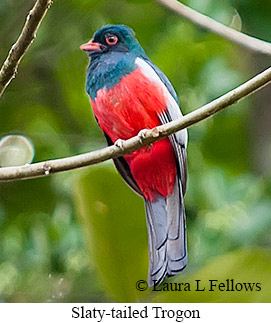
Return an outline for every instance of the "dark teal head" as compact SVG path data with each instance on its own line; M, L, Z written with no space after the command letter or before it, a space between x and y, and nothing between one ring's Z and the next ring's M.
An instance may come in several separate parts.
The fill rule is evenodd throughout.
M87 74L86 89L91 98L95 99L98 89L105 88L109 89L119 82L120 82L122 77L133 72L136 68L135 60L138 57L148 60L147 56L137 40L136 40L134 31L130 28L124 25L106 25L95 32L93 38L87 43L79 47L86 52L90 59L90 63L88 67Z
M95 32L93 37L89 42L85 44L80 47L82 50L86 51L91 58L94 58L108 52L128 52L132 53L137 56L144 56L146 55L144 51L137 40L136 40L134 31L130 28L124 25L106 25Z

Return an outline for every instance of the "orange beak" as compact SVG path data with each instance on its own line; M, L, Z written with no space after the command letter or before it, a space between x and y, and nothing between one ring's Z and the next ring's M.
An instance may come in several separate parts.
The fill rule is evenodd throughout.
M100 44L93 41L93 40L92 38L89 42L84 44L80 46L80 49L84 51L96 51L101 49L101 48Z

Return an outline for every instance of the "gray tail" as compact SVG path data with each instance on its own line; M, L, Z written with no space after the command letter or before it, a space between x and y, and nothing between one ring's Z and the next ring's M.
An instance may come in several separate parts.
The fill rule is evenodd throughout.
M187 263L186 229L186 224L182 190L178 177L175 182L173 193L166 198L160 195L156 197L155 201L151 202L149 200L145 200L145 204L147 220L149 252L149 265L148 286L159 285L166 276L172 276L178 273L184 269Z

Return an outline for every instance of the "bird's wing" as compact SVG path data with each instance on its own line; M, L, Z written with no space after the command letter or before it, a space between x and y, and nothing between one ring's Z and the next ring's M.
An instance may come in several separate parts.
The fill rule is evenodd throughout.
M163 72L154 64L148 59L149 60L145 60L153 69L157 75L158 75L160 79L164 84L168 90L171 95L174 99L176 102L178 106L179 104L178 97L171 83Z
M162 124L164 124L182 117L182 114L179 107L178 103L178 99L175 91L173 87L163 72L150 61L141 58L137 58L135 62L144 74L149 80L157 85L162 89L167 101L167 110L163 112L158 116ZM174 134L169 136L171 142L175 151L176 157L178 161L178 170L180 175L182 186L182 192L184 196L186 190L187 172L186 152L187 140L187 131L188 130L184 129Z
M186 128L168 137L175 151L178 174L174 187L173 193L165 198L163 196L159 196L152 202L145 200L149 238L149 249L150 259L149 276L148 280L151 287L155 281L159 283L163 280L165 276L171 276L183 270L187 263L186 224L184 202L183 197L186 190L187 173L186 158L187 134ZM164 74L154 65L148 60L137 58L136 63L137 65L148 79L162 90L167 103L167 109L158 115L162 125L176 119L182 118L182 114L179 108L177 96L172 86Z

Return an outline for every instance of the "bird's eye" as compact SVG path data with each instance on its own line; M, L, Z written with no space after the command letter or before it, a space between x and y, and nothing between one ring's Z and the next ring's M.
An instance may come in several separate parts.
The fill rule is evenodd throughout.
M112 34L106 36L106 43L109 45L115 45L118 41L118 37L115 35L110 35Z

